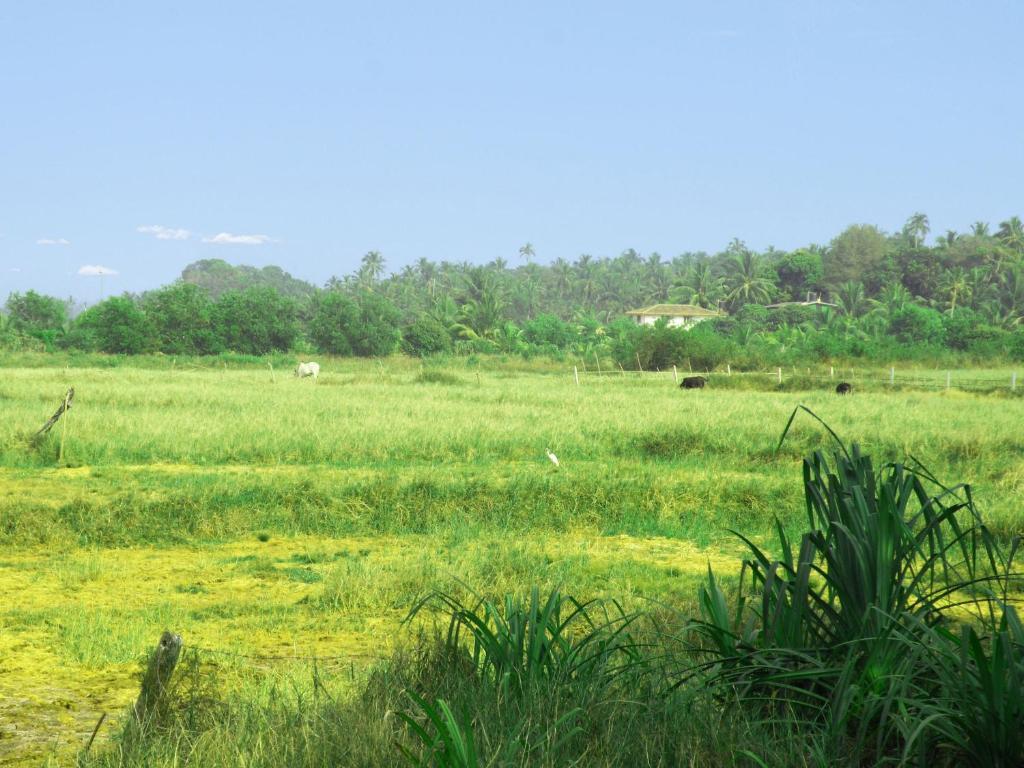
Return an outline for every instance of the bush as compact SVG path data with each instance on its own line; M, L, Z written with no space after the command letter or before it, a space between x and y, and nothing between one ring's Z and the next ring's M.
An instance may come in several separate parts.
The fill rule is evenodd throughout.
M935 310L913 304L907 304L893 313L890 329L891 333L899 340L905 343L943 344L945 340L945 330L942 315Z
M405 354L413 356L425 356L433 354L449 353L452 349L452 341L447 329L439 322L431 317L424 315L406 327L402 331L401 349Z
M157 335L151 321L129 296L111 298L88 309L77 318L71 330L63 339L63 346L90 351L98 351L113 354L141 354L157 350Z
M214 331L212 319L213 303L205 293L194 284L178 283L144 295L142 304L143 308L153 325L159 350L165 354L182 355L197 355L216 354L224 349L221 340Z
M567 347L578 337L574 328L557 317L549 314L542 314L524 324L523 331L523 336L526 342L532 345L554 347L562 349Z
M218 300L214 306L212 314L213 325L220 343L225 348L240 353L260 355L275 351L286 351L292 347L298 335L297 307L294 301L281 295L276 289L268 287L252 287L242 291L226 291Z

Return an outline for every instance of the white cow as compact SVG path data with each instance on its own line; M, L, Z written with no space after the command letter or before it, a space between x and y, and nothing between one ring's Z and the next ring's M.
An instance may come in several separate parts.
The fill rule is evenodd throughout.
M320 371L320 367L318 363L314 362L310 362L306 363L300 362L295 371L295 376L301 378L312 376L314 383L316 382Z

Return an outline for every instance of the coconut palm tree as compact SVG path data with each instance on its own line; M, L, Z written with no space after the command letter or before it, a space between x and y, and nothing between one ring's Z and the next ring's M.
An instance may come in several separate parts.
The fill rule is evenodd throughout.
M708 308L714 307L723 294L725 286L724 278L716 274L710 262L705 260L692 265L682 279L677 281L673 284L672 295L676 300Z
M866 297L864 286L860 281L848 281L840 285L834 297L842 309L845 316L851 319L855 319L867 314L871 306Z
M970 281L967 273L963 268L955 267L944 272L940 281L940 289L948 299L949 313L954 313L958 304L963 302L965 298L969 298L970 290Z
M370 251L362 257L361 265L357 273L357 282L362 287L372 289L380 280L384 272L385 266L385 262L381 253L377 251Z
M903 234L909 238L911 243L914 248L919 248L923 243L925 238L930 230L930 225L929 220L926 214L917 212L909 217L902 230Z
M762 276L760 261L754 253L743 246L739 251L733 254L730 271L726 277L726 283L729 290L727 298L734 306L750 303L764 303L769 300L775 286L772 281Z
M1003 244L1012 250L1018 252L1024 251L1024 224L1018 216L1014 216L1009 219L1000 223L996 236Z

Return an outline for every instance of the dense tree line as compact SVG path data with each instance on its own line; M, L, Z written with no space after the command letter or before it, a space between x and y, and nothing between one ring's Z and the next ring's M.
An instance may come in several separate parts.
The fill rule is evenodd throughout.
M369 252L353 274L331 279L320 290L276 268L234 267L216 259L191 264L175 284L140 295L109 298L71 319L66 302L32 292L11 294L0 317L0 343L8 347L68 348L115 353L214 354L225 351L255 354L290 350L361 356L481 352L564 355L610 355L623 365L658 366L684 360L712 365L727 359L739 365L846 358L927 359L950 353L989 359L1024 358L1024 224L1015 216L994 229L976 222L966 234L948 231L928 245L928 217L915 213L899 232L890 234L870 225L851 225L828 244L757 253L736 239L718 254L684 253L670 260L629 250L613 258L556 259L546 266L535 262L531 245L521 247L514 267L501 258L484 265L421 260L387 276L382 254ZM635 326L623 312L663 301L722 309L727 315L689 332ZM767 304L803 300L809 295L822 296L835 306L786 306L768 309Z

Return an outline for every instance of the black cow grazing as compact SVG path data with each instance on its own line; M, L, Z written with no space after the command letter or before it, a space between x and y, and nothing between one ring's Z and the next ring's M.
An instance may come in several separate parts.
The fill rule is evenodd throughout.
M680 385L680 388L687 389L700 389L705 387L707 381L704 377L698 376L691 376L687 377L684 377Z
M852 385L846 382L841 382L835 387L835 392L840 395L846 395L852 393Z

